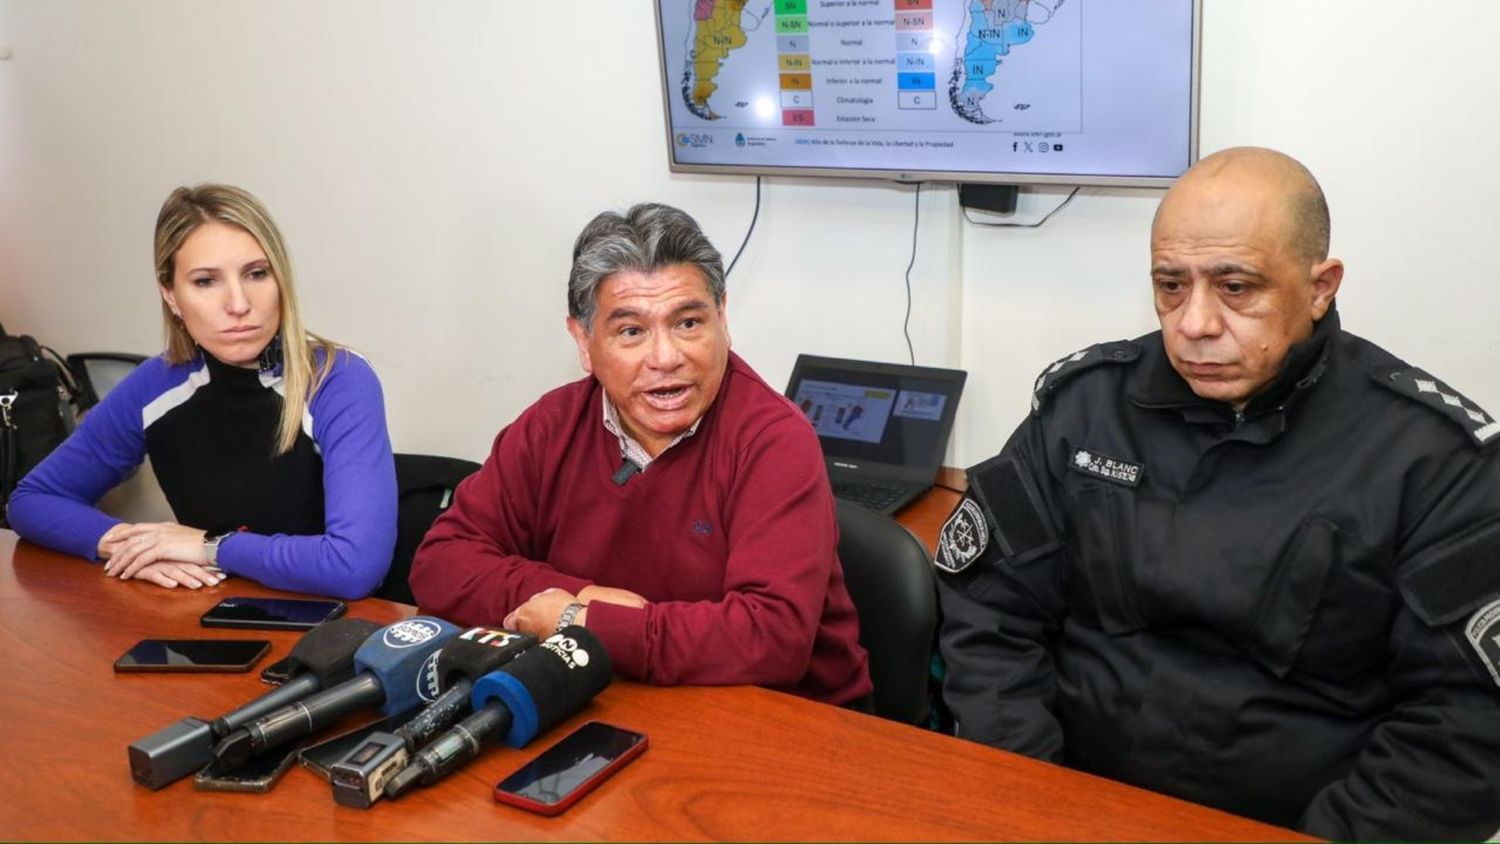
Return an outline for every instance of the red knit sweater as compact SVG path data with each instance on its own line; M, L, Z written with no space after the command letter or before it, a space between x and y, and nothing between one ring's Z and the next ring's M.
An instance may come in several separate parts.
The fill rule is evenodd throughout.
M655 684L758 684L841 705L871 692L866 653L858 644L858 624L837 557L835 508L815 434L803 415L732 353L720 391L695 435L670 448L621 487L610 480L620 461L619 442L602 424L602 388L592 376L551 391L499 434L484 468L458 487L452 507L437 520L418 551L411 570L411 586L423 610L463 624L497 624L513 609L549 586L576 593L590 583L632 590L651 602L639 610L595 601L588 609L587 625L605 644L620 675Z

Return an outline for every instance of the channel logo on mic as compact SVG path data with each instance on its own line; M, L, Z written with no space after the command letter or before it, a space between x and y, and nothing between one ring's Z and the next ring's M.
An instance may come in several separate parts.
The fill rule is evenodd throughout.
M386 628L383 637L383 641L386 646L392 648L403 648L412 647L427 642L440 634L441 630L437 624L423 619L414 619L397 623Z
M462 640L471 641L499 648L505 647L522 639L523 635L515 632L479 627L469 629L458 637Z
M433 652L426 660L418 673L416 680L416 689L418 697L425 703L431 703L435 701L442 690L438 669L439 663L439 652Z
M588 651L580 647L576 639L560 633L556 633L544 641L541 646L555 653L562 658L570 670L587 666L590 661L590 655Z

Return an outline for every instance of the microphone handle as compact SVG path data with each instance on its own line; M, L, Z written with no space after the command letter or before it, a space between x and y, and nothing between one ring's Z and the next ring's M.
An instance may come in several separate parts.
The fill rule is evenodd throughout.
M296 702L248 724L245 728L250 735L252 753L283 744L315 733L359 709L377 706L384 702L385 695L381 681L373 672L365 671L350 680Z
M403 741L408 752L413 752L427 743L439 732L447 728L470 709L470 694L473 682L466 678L459 678L450 689L442 694L411 720L394 731L394 735Z
M305 671L250 702L215 719L212 723L213 736L218 740L259 717L296 701L319 690L322 685L316 675Z
M486 744L494 742L510 729L512 714L504 704L498 701L492 701L461 721L415 756L409 766L397 774L387 785L385 792L387 797L395 798L418 784L429 785L441 779L477 756Z

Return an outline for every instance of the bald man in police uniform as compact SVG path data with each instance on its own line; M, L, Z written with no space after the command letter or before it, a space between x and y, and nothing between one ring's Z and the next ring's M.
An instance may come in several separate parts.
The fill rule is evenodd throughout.
M944 694L961 736L1329 838L1485 838L1500 823L1500 423L1446 383L1341 329L1334 303L1345 267L1328 254L1328 212L1321 189L1303 165L1278 152L1242 147L1208 156L1177 181L1161 204L1152 228L1151 273L1160 332L1082 350L1047 367L1035 383L1031 413L997 456L969 470L969 492L944 527L936 560L944 617L940 646L949 668Z

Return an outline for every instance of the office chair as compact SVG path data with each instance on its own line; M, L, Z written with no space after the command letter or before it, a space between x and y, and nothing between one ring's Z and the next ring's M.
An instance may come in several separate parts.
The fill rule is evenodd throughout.
M911 724L922 724L927 717L929 672L937 618L936 594L930 557L920 542L903 526L889 518L850 502L837 500L837 518L840 536L838 554L843 566L846 585L860 620L860 644L868 651L876 715Z
M147 359L145 355L115 352L83 352L66 355L65 362L78 387L75 403L76 411L80 416L94 406L132 371ZM96 505L99 509L117 518L130 522L169 521L175 517L151 470L138 467L131 471L121 483L107 493ZM149 459L142 466L149 465Z
M97 404L114 386L140 364L146 360L146 356L127 353L101 352L86 352L66 355L66 362L79 384L78 411L85 411Z
M442 456L396 453L394 457L398 492L397 537L391 567L385 579L373 595L389 600L410 604L416 603L408 582L412 559L425 534L439 514L448 507L457 484L480 468L480 464L467 460Z

